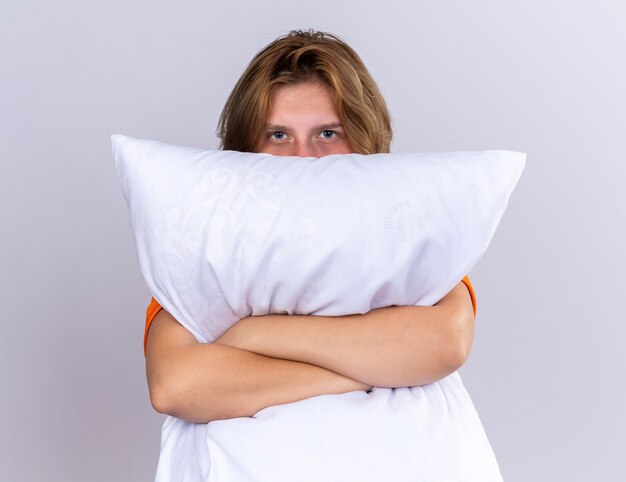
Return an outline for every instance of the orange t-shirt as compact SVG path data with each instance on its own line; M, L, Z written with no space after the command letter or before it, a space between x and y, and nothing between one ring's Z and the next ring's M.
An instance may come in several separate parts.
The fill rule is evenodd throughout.
M146 312L146 322L144 336L144 357L146 354L148 333L153 320L158 312L163 308L154 298L152 298ZM470 294L473 307L474 314L474 318L476 318L476 300L475 293L473 288L467 275L461 280L468 288Z

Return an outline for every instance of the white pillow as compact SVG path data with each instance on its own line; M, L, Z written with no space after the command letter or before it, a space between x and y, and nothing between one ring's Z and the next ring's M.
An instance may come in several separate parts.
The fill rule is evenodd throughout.
M506 151L460 152L424 154L335 155L316 159L196 149L118 135L111 137L122 188L130 210L141 271L153 296L200 341L213 341L239 319L252 314L283 313L331 315L366 312L387 305L430 305L439 300L472 269L487 248L525 164L525 154ZM479 418L457 371L435 383L414 387L382 388L316 396L300 401L267 407L252 416L196 424L168 416L163 423L156 481L257 480L313 482L328 480L371 482L383 480L415 480L503 482L497 462Z
M272 313L309 314L332 316L365 312L388 305L432 305L440 299L473 268L487 248L525 165L525 154L503 150L409 154L333 155L320 158L289 157L185 147L113 134L112 147L123 192L129 208L141 272L153 297L201 342L212 342L242 317Z

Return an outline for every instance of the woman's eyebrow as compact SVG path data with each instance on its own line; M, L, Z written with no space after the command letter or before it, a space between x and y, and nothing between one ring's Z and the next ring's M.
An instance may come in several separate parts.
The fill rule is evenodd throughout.
M341 123L339 122L335 122L337 123L324 124L314 127L315 130L324 130L331 129L342 128L343 127Z
M313 127L312 130L327 130L339 128L343 127L339 121L335 123L331 123L318 125ZM273 124L267 124L265 129L285 131L290 131L289 127L283 125Z
M266 124L266 129L277 130L282 130L280 131L288 130L288 127L282 125L274 124Z

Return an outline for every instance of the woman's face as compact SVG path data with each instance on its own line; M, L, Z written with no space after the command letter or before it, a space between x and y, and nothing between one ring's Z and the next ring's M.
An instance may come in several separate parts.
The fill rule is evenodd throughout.
M303 84L285 85L275 88L271 96L271 107L267 120L265 133L256 151L276 155L310 157L322 157L327 155L353 153L336 110L328 87L321 83L301 83Z

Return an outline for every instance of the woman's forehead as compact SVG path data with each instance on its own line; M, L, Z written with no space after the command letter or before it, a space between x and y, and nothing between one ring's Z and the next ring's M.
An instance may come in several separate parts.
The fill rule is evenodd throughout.
M313 123L320 126L328 126L340 124L340 120L329 88L320 83L308 83L304 84L293 84L283 85L275 89L272 93L267 124L284 127L288 124L299 122Z

